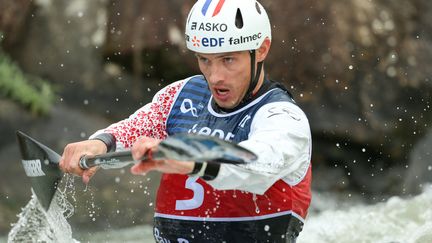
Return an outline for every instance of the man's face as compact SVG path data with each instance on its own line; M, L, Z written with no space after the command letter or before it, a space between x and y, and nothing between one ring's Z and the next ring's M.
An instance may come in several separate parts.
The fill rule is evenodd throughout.
M250 79L250 55L246 50L241 52L235 52L212 54L207 54L197 53L196 56L198 60L199 68L206 78L213 97L215 101L220 107L230 109L236 107L241 101L245 95L249 87Z

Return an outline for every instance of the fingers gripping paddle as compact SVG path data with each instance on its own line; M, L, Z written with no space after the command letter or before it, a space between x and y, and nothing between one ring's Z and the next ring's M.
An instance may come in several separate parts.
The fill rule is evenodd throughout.
M241 164L249 163L256 160L257 156L248 150L235 144L212 137L192 134L179 134L169 137L161 142L158 146L156 151L152 153L152 159L158 160L166 159L170 159L182 161L188 161L218 163ZM59 167L60 155L41 143L20 131L17 131L18 141L22 157L22 162L26 175L31 178L32 187L39 201L44 208L48 210L58 184L62 177L62 173ZM120 168L136 162L132 159L131 151L123 151L119 152L114 152L93 156L83 156L79 162L81 169L87 169L95 166L99 166L105 169Z

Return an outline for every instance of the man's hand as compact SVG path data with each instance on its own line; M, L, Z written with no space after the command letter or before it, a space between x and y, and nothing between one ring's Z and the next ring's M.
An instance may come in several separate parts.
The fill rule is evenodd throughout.
M165 173L188 174L193 171L194 162L190 161L164 160L154 160L151 157L152 152L156 151L158 144L162 141L152 138L146 137L142 137L135 142L132 148L132 155L135 161L140 161L131 168L131 174L141 175L153 170L158 171ZM149 158L145 160L142 160L142 158L149 153Z
M84 141L68 144L65 148L59 164L61 170L66 173L71 173L77 175L82 176L83 181L86 185L92 176L96 173L98 167L91 168L87 170L80 169L79 162L80 158L85 155L95 155L102 154L107 152L107 147L102 141L98 140L86 140Z

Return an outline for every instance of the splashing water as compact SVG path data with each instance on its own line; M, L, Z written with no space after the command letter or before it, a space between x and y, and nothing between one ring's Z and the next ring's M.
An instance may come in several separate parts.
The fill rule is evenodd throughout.
M58 189L54 196L48 211L46 211L39 202L32 189L32 197L31 199L18 216L19 218L18 222L14 224L8 236L8 243L17 242L59 242L70 243L79 242L72 238L72 231L70 226L66 219L72 216L74 211L74 207L67 199L65 192Z
M329 243L337 242L344 243L354 243L358 242L365 243L427 243L432 242L432 208L429 206L432 201L432 188L430 185L423 193L415 197L407 199L403 199L399 197L394 197L385 202L372 205L357 205L344 210L335 209L327 210L317 215L313 215L306 219L305 226L298 239L298 243L316 243L314 242Z
M306 220L304 228L296 242L301 243L416 243L432 243L432 208L430 204L432 200L432 186L427 186L423 193L417 196L409 198L394 197L384 202L371 205L365 205L360 202L353 205L352 201L346 206L338 199L334 199L336 203L328 202L323 198L315 197L314 200L321 202L321 208L327 208L319 213L312 213ZM66 196L71 197L70 189L68 192L58 190L48 212L44 211L34 195L27 205L19 215L19 220L13 227L9 234L8 242L77 242L72 236L72 229L66 220L73 215L73 206L66 200ZM90 235L77 235L78 239L87 242L154 242L152 226L148 225L142 225L125 229L94 232ZM264 230L270 230L266 225ZM73 188L73 185L68 187Z

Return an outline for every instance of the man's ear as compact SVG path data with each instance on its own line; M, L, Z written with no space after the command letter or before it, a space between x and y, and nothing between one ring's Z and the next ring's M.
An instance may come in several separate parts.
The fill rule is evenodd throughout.
M271 40L268 38L266 38L263 42L261 46L261 47L256 50L256 59L259 63L260 62L264 61L266 57L269 52L271 44Z

